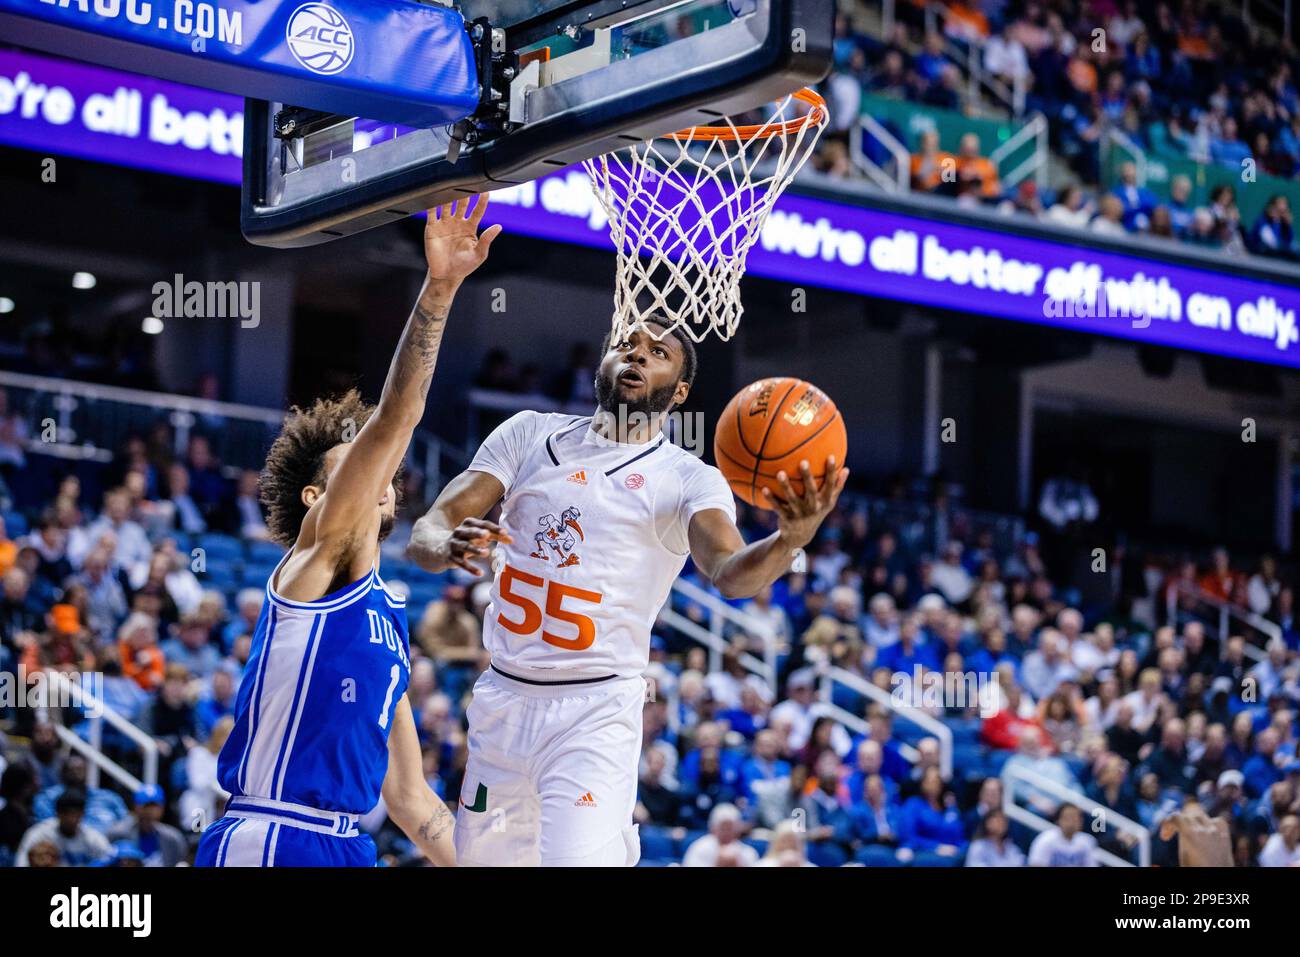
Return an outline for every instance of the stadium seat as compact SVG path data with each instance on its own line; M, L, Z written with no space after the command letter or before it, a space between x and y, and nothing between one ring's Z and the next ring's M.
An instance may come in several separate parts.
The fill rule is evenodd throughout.
M849 861L849 854L840 846L827 841L808 843L806 853L810 862L819 867L840 867Z
M643 865L647 859L658 860L667 860L679 858L674 840L671 832L667 829L653 825L641 825L639 831L642 860Z
M962 855L947 856L928 851L918 851L912 863L915 867L960 867L964 859Z
M209 563L215 558L232 562L243 557L243 550L242 543L239 539L219 534L210 534L199 537L194 544L203 548Z
M953 761L954 769L957 773L964 774L968 773L980 777L986 776L985 771L986 764L984 750L980 745L968 743L954 743Z
M210 555L205 558L203 570L199 575L200 580L205 586L224 590L227 586L238 583L239 579L234 562L228 559L214 557Z
M880 845L868 845L859 849L854 856L854 861L869 867L898 867L907 866L904 861L899 860L894 849Z
M247 562L243 564L240 574L239 579L244 587L259 587L265 584L273 573L278 562L278 558L276 562L268 563L255 563Z
M273 566L278 563L285 553L284 549L274 542L262 541L252 541L248 543L247 553L248 561L260 564L268 563Z
M3 514L6 534L11 538L16 538L26 534L29 530L28 524L24 516L20 513L16 511L8 511Z

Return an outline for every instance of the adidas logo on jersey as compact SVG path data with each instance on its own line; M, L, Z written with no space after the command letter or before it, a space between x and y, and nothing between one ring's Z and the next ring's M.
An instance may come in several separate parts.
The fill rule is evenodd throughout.
M587 484L587 480L585 470L579 470L568 477L566 481L585 486Z
M585 792L579 799L575 801L574 806L581 807L596 807L597 804L590 792Z

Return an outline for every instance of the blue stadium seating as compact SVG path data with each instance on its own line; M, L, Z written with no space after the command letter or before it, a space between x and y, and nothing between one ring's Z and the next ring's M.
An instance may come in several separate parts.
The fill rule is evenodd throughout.
M809 842L806 846L807 856L810 862L820 867L840 867L849 861L848 853L838 845L825 841L819 842Z
M854 858L855 862L871 867L900 867L907 865L898 859L893 848L880 845L868 845L859 849Z
M642 825L639 830L642 860L644 864L647 859L654 860L675 860L680 858L671 832L666 829L652 825Z

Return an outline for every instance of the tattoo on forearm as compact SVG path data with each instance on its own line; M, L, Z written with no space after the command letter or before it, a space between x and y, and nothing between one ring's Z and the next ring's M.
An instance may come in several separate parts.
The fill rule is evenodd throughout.
M438 800L437 806L428 819L419 826L418 833L421 842L434 843L441 839L452 827L454 819L444 804Z
M418 301L408 321L402 342L395 357L393 383L399 394L412 387L416 388L421 402L427 397L449 311L448 305L430 309Z

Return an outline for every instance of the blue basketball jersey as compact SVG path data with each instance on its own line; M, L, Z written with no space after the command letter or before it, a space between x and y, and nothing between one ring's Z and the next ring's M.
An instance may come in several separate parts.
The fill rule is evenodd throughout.
M264 605L255 630L250 655L238 693L234 728L219 756L218 770L221 786L235 796L258 797L362 815L377 805L388 762L387 741L395 709L410 681L409 641L404 600L387 589L376 568L360 580L314 602L291 601L276 594L273 583L282 563L268 581Z

